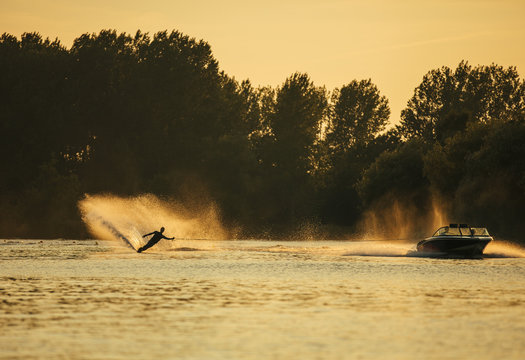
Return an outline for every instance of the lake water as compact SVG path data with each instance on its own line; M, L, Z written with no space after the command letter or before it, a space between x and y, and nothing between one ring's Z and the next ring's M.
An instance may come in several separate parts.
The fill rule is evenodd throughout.
M414 244L379 242L310 241L298 242L252 241L194 241L164 242L142 254L135 253L118 242L55 240L0 240L0 359L465 359L524 359L525 352L525 251L498 243L490 244L483 259L436 259L413 256Z

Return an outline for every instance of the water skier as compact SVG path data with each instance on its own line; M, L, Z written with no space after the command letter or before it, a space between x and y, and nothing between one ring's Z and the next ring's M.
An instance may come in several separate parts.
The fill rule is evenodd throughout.
M174 237L170 238L167 237L163 235L163 233L165 229L164 227L161 227L160 231L156 231L143 235L143 239L144 238L150 235L154 236L149 240L147 244L138 249L137 252L140 253L148 249L158 243L160 240L165 239L170 240L174 240Z

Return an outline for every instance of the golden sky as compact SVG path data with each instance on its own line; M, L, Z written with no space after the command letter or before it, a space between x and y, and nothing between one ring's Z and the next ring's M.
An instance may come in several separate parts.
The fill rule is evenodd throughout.
M19 37L23 32L38 31L45 37L59 38L68 48L79 34L97 32L104 28L134 34L137 29L152 33L161 30L176 30L209 42L222 70L239 80L249 79L256 85L279 85L295 71L307 72L317 86L325 85L330 90L348 83L354 79L371 79L388 98L392 110L391 121L397 122L401 111L426 72L443 65L454 67L464 58L473 65L495 63L505 66L516 66L522 77L525 71L525 0L326 0L267 0L261 1L239 0L101 0L83 1L61 0L0 0L0 33L7 32Z

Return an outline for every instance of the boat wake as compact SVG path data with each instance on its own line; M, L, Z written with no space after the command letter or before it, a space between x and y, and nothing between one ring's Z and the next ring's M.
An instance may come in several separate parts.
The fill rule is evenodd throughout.
M525 258L525 249L517 245L508 242L500 241L492 241L487 247L483 255L470 257L464 256L458 256L436 253L416 251L415 244L409 243L394 243L386 241L382 242L371 241L367 242L361 242L351 243L347 246L349 250L344 253L343 256L361 256L384 257L403 257L426 258L461 259L480 259L503 258Z
M494 241L488 244L484 254L484 258L525 258L525 248L521 247L518 245L509 242L503 241Z
M361 241L357 242L349 242L348 249L342 256L360 256L383 257L406 257L410 252L414 251L414 244L406 243L396 243L385 241Z

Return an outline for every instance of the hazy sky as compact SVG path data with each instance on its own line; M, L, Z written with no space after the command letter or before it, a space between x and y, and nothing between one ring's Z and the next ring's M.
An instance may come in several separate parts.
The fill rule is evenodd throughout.
M99 0L83 1L61 0L0 0L0 33L7 32L19 37L23 32L38 31L45 37L58 38L69 47L79 34L97 32L104 28L134 34L137 29L152 33L161 30L178 30L192 37L205 40L210 44L222 70L239 80L249 79L256 85L279 85L295 71L307 72L317 86L325 85L330 91L353 80L370 78L389 99L392 112L391 121L398 122L400 112L427 71L444 65L455 67L463 58L473 65L497 63L506 66L516 66L522 77L525 71L525 0L343 0L339 1L285 0L250 1L246 0L127 0Z

